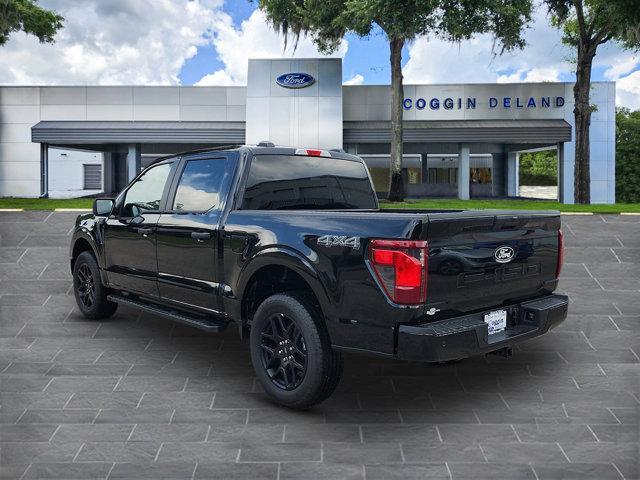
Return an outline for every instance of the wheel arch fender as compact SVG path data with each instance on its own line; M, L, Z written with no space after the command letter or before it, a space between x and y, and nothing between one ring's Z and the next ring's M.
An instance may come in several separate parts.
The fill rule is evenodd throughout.
M304 280L313 293L325 318L331 316L332 306L326 286L322 282L320 274L311 261L301 253L293 249L280 246L275 246L260 250L246 263L240 274L236 289L241 305L244 305L248 290L256 276L267 268L274 267L282 267L293 271ZM241 317L243 323L247 320ZM238 313L242 315L243 309Z
M75 261L82 251L92 251L101 270L104 266L103 257L96 245L95 239L93 237L86 229L79 229L74 234L71 241L70 258L70 263L71 271L73 271Z

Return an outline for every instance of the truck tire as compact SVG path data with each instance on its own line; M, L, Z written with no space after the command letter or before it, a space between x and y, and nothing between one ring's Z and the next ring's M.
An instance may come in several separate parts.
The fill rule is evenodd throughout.
M251 323L250 343L251 359L258 379L268 395L276 402L284 406L297 409L305 409L321 402L330 396L338 385L342 373L343 363L341 353L332 350L328 334L321 314L302 298L284 294L277 294L266 299L258 308Z
M85 251L78 256L74 264L73 273L73 281L74 293L78 307L81 312L86 318L93 319L102 319L107 318L114 314L119 304L107 300L108 289L102 284L98 264L92 252Z

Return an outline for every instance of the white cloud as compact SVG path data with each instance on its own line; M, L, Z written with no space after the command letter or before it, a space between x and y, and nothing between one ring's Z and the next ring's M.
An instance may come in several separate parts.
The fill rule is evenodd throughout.
M211 74L208 74L203 77L193 85L200 86L229 86L238 84L223 70L219 70Z
M633 110L640 109L640 68L640 55L629 52L624 52L613 55L605 49L605 55L609 60L609 67L604 74L605 78L616 81L616 104L630 108Z
M541 68L521 69L511 74L505 75L501 75L496 79L497 83L507 83L530 82L555 82L560 81L560 71L555 68L546 68Z
M617 80L622 76L631 72L640 65L640 56L629 53L621 54L616 58L614 58L609 68L604 73L605 78L612 80Z
M232 22L221 22L216 25L216 30L212 42L221 61L225 66L223 69L207 74L195 84L202 85L213 85L246 84L247 78L247 63L249 58L274 58L289 57L300 58L321 56L311 39L307 37L302 37L294 51L291 38L287 50L283 52L284 38L269 25L263 13L256 9L247 20L243 21L239 28L235 27ZM344 39L336 52L330 57L344 57L348 47L348 42Z
M528 46L521 51L506 52L502 55L496 55L493 51L493 41L491 35L481 35L459 44L452 44L436 38L419 38L409 48L409 59L403 70L407 83L421 83L504 82L513 82L557 80L560 72L573 70L567 59L571 53L561 42L561 33L550 25L544 9L538 9L534 16L534 25L524 33Z
M283 53L283 38L270 27L262 13L258 9L239 26L235 26L231 17L224 12L223 0L42 0L42 6L57 10L66 18L65 27L58 33L55 45L42 45L35 38L16 32L4 47L0 48L0 84L178 84L180 72L186 61L197 53L199 47L213 45L224 68L205 74L196 85L229 85L246 84L248 58L317 57L319 53L310 38L301 38L296 52L290 47ZM535 14L533 26L526 33L527 47L521 51L509 52L501 56L493 56L491 36L482 35L461 44L451 44L438 39L421 38L409 45L409 57L403 70L406 83L524 82L555 81L573 74L574 66L569 60L573 53L562 44L560 32L549 25L545 10L540 7ZM617 103L640 109L639 73L640 55L624 51L613 42L600 47L593 66L603 69L605 78L617 81ZM365 79L361 74L355 74L345 85L363 84ZM344 40L333 56L344 57L349 45Z
M617 96L616 103L627 107L633 110L640 109L640 70L637 70L629 75L618 80L616 86L616 92Z
M223 0L84 0L80 2L72 0L42 0L43 7L55 9L65 17L65 27L57 35L55 45L42 45L34 38L21 33L14 34L6 45L0 49L0 84L175 84L179 82L178 75L186 60L195 55L198 47L209 42L210 33L219 23L231 23L230 17L222 11Z
M406 83L464 83L497 82L501 83L559 81L564 78L573 77L576 68L572 62L573 52L561 42L561 33L550 25L545 10L539 7L535 13L532 27L525 32L527 46L522 50L507 52L500 56L494 56L492 50L492 38L488 35L481 35L471 40L457 44L448 43L436 38L419 38L409 46L409 58L403 70ZM617 104L631 107L640 105L640 93L638 89L640 56L623 50L612 41L600 47L594 61L594 67L605 67L605 79L617 81Z
M343 83L343 85L362 85L364 82L364 76L360 74L355 74L353 77Z

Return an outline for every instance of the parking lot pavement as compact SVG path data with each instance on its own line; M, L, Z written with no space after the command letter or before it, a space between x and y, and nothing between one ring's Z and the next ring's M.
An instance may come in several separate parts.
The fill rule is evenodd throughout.
M639 478L640 364L640 217L602 216L563 216L567 256L559 289L571 295L570 317L551 333L520 346L512 358L474 358L452 365L438 366L347 356L345 375L334 397L309 412L293 412L268 403L254 379L246 343L239 340L235 330L210 335L123 307L107 321L87 321L78 314L70 288L67 248L75 214L42 212L0 213L0 478L189 478L312 479L517 478Z

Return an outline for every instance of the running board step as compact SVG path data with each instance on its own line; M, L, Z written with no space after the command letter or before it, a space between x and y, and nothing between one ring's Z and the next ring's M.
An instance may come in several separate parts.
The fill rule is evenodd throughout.
M107 296L108 300L120 304L138 308L151 313L165 317L177 322L208 332L221 332L227 327L228 323L222 320L218 320L206 319L200 316L192 315L166 307L159 305L148 303L135 299L128 298L123 296L111 294Z

